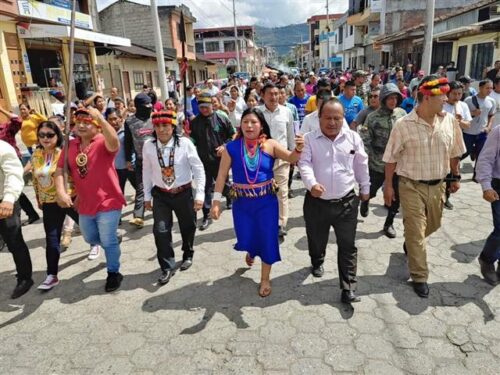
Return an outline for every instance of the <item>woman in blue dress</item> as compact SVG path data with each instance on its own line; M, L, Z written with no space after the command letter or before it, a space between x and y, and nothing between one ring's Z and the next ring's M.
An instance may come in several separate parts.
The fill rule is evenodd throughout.
M220 215L220 201L223 188L230 169L233 177L232 194L234 198L233 209L233 219L237 242L234 246L235 250L247 252L246 257L246 262L248 266L252 265L256 256L261 258L262 264L259 294L262 298L270 295L271 291L270 275L272 264L280 260L278 231L279 221L278 201L276 195L277 188L273 179L273 172L274 160L278 158L293 163L297 162L300 158L300 154L304 145L302 135L295 138L296 145L294 151L288 151L270 136L270 129L261 111L256 108L249 108L243 112L240 126L236 139L228 144L223 152L215 189L211 214L214 219L218 219Z

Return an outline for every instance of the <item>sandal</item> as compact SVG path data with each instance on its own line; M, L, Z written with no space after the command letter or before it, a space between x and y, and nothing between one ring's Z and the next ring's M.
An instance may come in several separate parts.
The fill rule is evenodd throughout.
M245 259L245 261L248 267L252 267L252 266L254 263L254 258L251 257L249 253L247 253Z
M263 286L263 285L262 281L259 287L259 296L263 298L268 297L271 293L272 289L269 281L267 286Z

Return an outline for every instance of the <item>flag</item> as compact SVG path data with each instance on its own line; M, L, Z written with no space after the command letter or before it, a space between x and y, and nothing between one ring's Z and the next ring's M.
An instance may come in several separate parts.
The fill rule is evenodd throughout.
M187 42L186 35L185 27L184 18L183 12L181 11L180 21L179 34L180 32L179 38L182 43L186 43Z

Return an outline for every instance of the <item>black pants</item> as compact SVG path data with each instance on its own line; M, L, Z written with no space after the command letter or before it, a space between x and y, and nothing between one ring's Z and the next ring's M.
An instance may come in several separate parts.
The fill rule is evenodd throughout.
M308 243L309 253L313 267L322 265L324 262L329 236L330 227L333 227L336 236L338 249L338 264L340 284L340 288L344 290L355 290L356 286L357 258L357 249L355 246L355 239L359 201L354 192L350 193L342 202L333 202L313 197L308 191L305 197L303 209Z
M142 170L143 170L142 165L142 160L136 160L135 167L135 177L136 185L135 189L136 191L134 208L133 215L134 218L139 218L144 219L144 193L143 189Z
M153 205L153 216L154 220L153 231L157 252L157 256L159 264L162 270L175 269L175 258L172 241L173 212L177 217L181 233L182 241L183 259L192 258L194 253L193 246L196 227L196 214L194 210L194 202L193 193L191 188L177 194L171 194L163 192L156 187L152 189Z
M399 191L398 176L394 174L393 181L393 187L395 194L395 199L390 207L388 207L388 212L385 225L392 225L394 218L397 214L399 210L400 204L399 195ZM375 197L379 189L383 186L385 178L385 174L381 172L375 171L371 169L369 170L370 180L370 199Z
M202 211L204 218L208 218L211 208L214 188L214 184L217 178L220 162L220 161L210 163L204 163L204 167L206 180L205 189L205 197ZM227 179L222 193L226 198L226 200L230 200L228 195L230 188L229 179Z
M24 194L26 193L21 193L20 197L19 198L19 203L21 208L26 214L29 218L31 218L38 217L38 213L37 213L28 197Z
M288 181L288 187L289 191L291 190L291 186L293 181L293 175L295 167L294 164L290 164L289 176Z
M22 234L20 215L20 205L17 201L14 205L13 215L4 219L0 219L0 234L3 238L9 250L13 256L17 273L17 278L20 280L27 280L31 279L32 273L32 265L29 251Z
M72 208L62 208L56 203L45 203L42 207L44 228L46 236L46 250L47 272L48 275L58 275L58 267L60 255L60 241L64 220L66 215L70 216L77 224L79 220L79 214Z
M125 187L127 180L128 180L134 189L135 191L136 189L136 180L135 171L131 171L127 169L116 169L117 175L118 173L119 183L122 192L125 196Z

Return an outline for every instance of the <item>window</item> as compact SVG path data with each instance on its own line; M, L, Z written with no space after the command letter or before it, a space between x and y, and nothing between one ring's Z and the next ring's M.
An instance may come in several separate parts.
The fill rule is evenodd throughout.
M474 44L472 47L472 58L470 70L470 74L471 78L479 80L482 79L482 75L483 71L486 67L490 66L493 59L494 43L490 42L491 43L486 43Z
M154 87L160 87L159 81L160 83L159 77L159 73L158 71L154 71L154 76L153 74L154 80Z
M204 51L203 42L197 42L195 43L196 53L200 54L204 54Z
M217 41L213 41L209 42L206 42L205 45L205 51L208 52L219 52L219 42Z
M149 71L147 71L146 74L146 79L148 87L152 88L153 86L152 73Z
M234 40L232 41L224 41L224 52L234 52L235 50L235 44Z
M338 44L342 44L343 42L343 27L341 27L343 26L339 27L338 32Z
M353 27L354 26L350 25L349 35L353 35Z
M135 71L133 72L134 88L137 92L138 91L143 89L144 81L144 73L140 71Z

